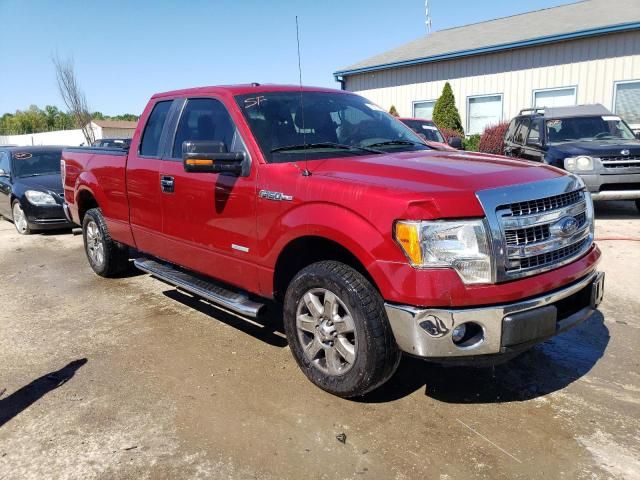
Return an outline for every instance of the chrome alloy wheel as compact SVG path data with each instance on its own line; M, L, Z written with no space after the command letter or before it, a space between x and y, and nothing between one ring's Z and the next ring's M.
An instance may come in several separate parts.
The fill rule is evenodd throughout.
M12 212L13 216L13 221L15 226L17 230L20 234L26 234L28 230L28 225L26 216L19 202L16 201L13 206Z
M356 350L355 325L351 314L342 300L329 290L321 288L316 288L305 293L297 304L296 318L297 334L305 356L314 366L324 373L333 376L344 374L351 369L356 359Z
M98 267L102 266L104 262L104 246L102 234L97 224L92 220L86 224L86 243L87 253L93 264Z

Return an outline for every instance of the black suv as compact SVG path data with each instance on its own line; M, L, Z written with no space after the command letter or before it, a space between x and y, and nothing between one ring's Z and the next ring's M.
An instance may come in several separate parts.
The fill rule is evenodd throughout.
M594 200L635 200L640 211L640 142L626 122L599 104L564 107L533 109L522 110L511 122L505 135L505 155L544 162L579 175L584 181Z

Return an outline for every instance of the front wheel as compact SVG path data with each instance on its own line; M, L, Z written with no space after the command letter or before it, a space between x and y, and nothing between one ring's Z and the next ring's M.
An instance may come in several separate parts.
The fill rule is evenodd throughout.
M295 276L286 292L284 306L284 325L290 347L298 364L307 377L317 386L335 395L347 398L365 394L386 382L396 370L400 360L400 354L388 322L382 299L377 291L365 277L347 265L333 261L322 261L306 267Z
M28 222L27 217L19 201L15 200L12 206L12 210L13 222L16 229L19 234L24 235L29 235L31 232Z
M90 265L96 274L105 277L109 277L114 276L125 271L129 267L128 251L127 247L111 239L103 216L99 208L95 208L87 211L83 220L83 236L86 255Z

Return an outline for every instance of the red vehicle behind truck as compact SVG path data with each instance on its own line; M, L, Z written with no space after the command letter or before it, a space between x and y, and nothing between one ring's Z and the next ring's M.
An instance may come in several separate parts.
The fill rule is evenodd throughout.
M252 85L197 88L154 95L143 112L128 150L86 147L63 150L62 170L67 216L82 227L87 258L95 273L106 277L121 273L129 264L130 247L142 253L134 261L138 268L238 314L255 318L269 301L282 302L284 326L293 355L306 376L319 387L342 397L361 395L384 383L395 371L402 352L439 362L485 365L506 361L528 348L591 317L602 298L604 278L596 269L601 252L594 243L593 206L580 178L546 165L494 156L432 150L409 129L375 105L355 94L327 89Z

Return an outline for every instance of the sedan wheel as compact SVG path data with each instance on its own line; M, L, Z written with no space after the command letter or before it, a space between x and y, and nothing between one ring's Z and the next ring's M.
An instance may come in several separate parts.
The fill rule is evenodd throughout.
M30 233L29 227L26 216L19 202L17 200L13 205L12 212L14 225L19 234L26 235Z

